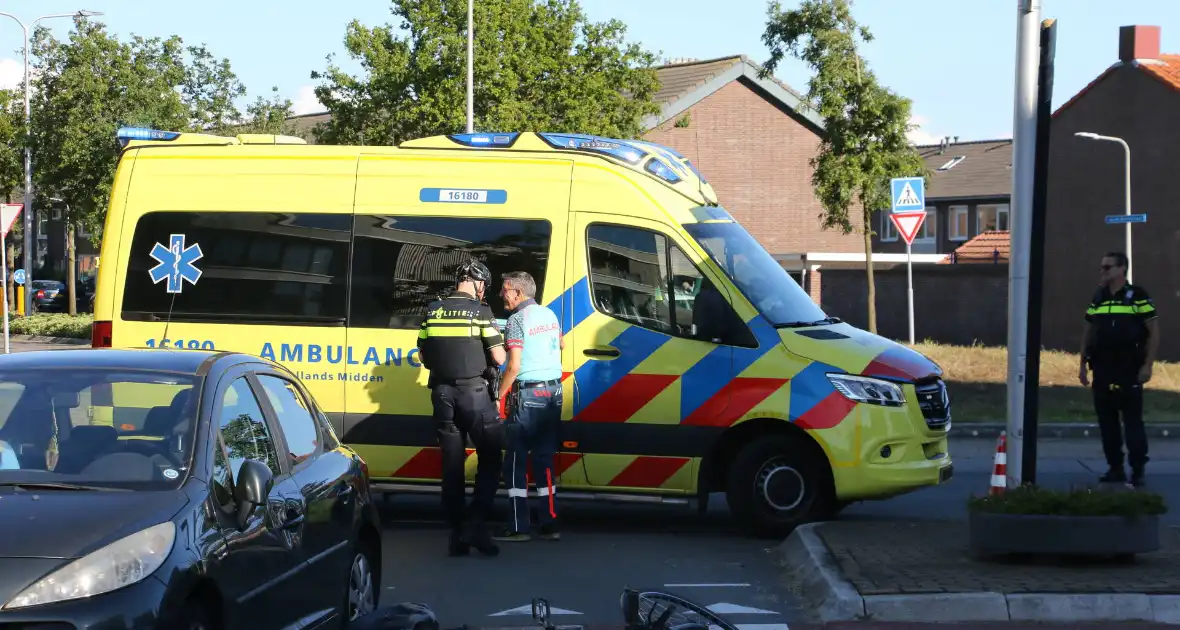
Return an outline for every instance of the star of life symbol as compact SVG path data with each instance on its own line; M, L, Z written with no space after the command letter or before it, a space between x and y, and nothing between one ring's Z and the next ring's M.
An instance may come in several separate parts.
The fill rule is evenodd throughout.
M171 234L168 247L157 242L150 253L151 257L159 263L148 271L154 284L167 280L166 289L168 293L182 293L183 282L187 280L191 284L195 286L203 272L193 264L203 257L203 252L197 242L185 247L185 234Z

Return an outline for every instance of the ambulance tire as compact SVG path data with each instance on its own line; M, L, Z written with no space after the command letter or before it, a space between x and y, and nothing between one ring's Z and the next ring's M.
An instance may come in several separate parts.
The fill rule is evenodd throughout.
M780 434L761 437L750 442L738 453L729 470L726 497L732 515L756 536L768 538L783 538L799 525L824 518L832 502L826 472L826 462L820 462L798 438Z

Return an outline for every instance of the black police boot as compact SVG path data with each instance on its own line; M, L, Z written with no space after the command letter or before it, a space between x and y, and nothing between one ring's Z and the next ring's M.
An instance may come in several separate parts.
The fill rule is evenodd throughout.
M462 527L453 527L450 533L449 540L448 551L449 555L454 557L461 556L465 556L469 554L471 545L467 536Z
M1145 486L1145 471L1143 466L1136 467L1132 467L1131 483L1134 487L1141 488Z
M470 530L469 537L470 544L478 550L482 554L493 557L498 556L500 549L495 543L489 531L485 521L481 519L473 522Z
M1102 483L1124 483L1127 479L1125 470L1122 465L1110 467L1107 473L1101 476L1098 480Z

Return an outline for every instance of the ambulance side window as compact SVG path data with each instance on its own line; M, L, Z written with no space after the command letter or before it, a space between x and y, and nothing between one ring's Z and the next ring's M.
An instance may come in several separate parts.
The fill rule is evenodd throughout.
M672 322L672 307L669 293L670 281L666 267L668 240L664 236L648 230L608 224L595 224L588 227L587 238L592 296L596 309L610 316L646 328L668 334L676 334Z
M485 299L498 319L509 315L497 295L501 274L522 270L533 276L537 286L536 300L542 305L552 228L548 221L488 218L359 215L355 218L349 322L351 328L417 329L423 320L429 302L454 289L454 273L457 266L471 256L485 263L492 273L493 281Z
M673 321L677 335L709 342L748 347L757 347L758 343L749 329L727 301L725 297L680 248L673 244L668 247L673 290L675 296Z
M646 229L606 224L596 224L589 227L587 235L592 292L596 308L607 315L652 330L679 337L729 345L757 347L757 342L725 298L684 252L664 235Z

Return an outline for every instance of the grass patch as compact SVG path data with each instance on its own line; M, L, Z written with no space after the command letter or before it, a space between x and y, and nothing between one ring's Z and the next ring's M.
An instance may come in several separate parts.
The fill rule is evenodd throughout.
M920 342L912 348L935 361L943 370L952 403L954 422L1005 422L1007 394L1007 351L1005 347L955 346ZM1039 422L1096 422L1090 389L1077 381L1079 354L1059 351L1042 351L1040 365ZM1144 396L1144 417L1146 422L1180 422L1180 363L1155 362L1152 379L1146 386Z
M969 499L968 506L971 511L1023 515L1082 516L1122 516L1129 517L1166 514L1168 510L1164 498L1156 493L1144 491L1125 491L1082 489L1070 490L1057 490L1028 485L1008 490L1002 494L993 496L974 496Z
M93 319L92 314L80 314L73 316L60 313L42 313L27 317L11 314L9 322L11 334L84 339L90 339Z

